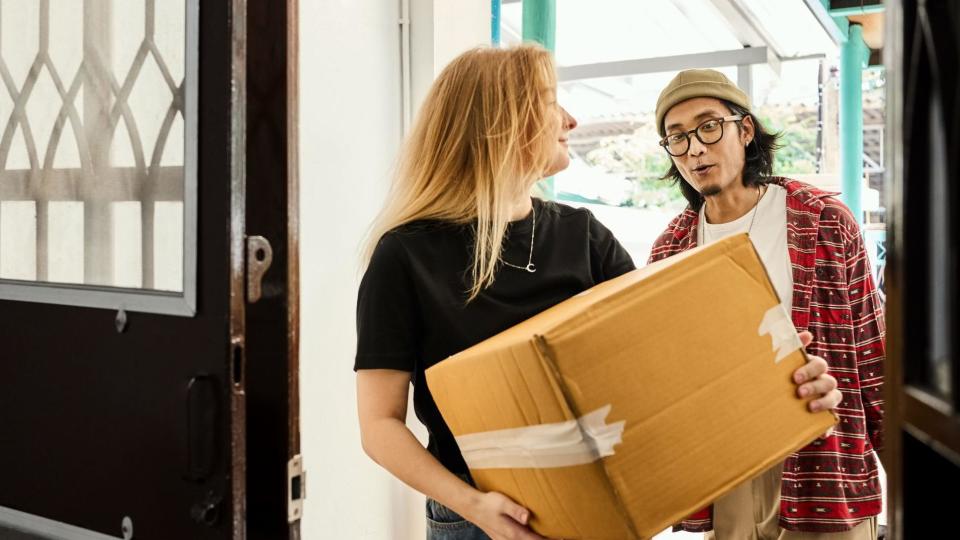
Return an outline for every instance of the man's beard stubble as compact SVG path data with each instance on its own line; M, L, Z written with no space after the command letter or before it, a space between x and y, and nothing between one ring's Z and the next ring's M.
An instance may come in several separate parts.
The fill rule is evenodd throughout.
M722 187L715 185L705 187L700 193L704 197L710 197L715 196L721 193Z

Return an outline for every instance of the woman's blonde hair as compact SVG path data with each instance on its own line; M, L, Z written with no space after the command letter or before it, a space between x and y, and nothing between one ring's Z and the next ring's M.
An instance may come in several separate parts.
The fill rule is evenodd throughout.
M430 219L472 226L475 231L467 303L494 282L513 203L527 193L532 185L543 176L553 158L553 131L556 79L553 61L548 51L536 45L524 45L505 49L479 48L462 53L443 70L433 84L401 152L391 191L384 207L371 228L363 260L368 261L381 237L395 228L417 220Z

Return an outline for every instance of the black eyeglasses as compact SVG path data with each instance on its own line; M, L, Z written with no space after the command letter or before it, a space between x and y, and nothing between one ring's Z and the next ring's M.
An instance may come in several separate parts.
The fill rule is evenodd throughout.
M738 122L743 119L743 115L733 115L725 117L707 120L697 126L695 129L684 132L675 133L668 135L659 141L659 145L663 147L671 156L678 157L682 156L688 152L691 135L695 135L700 142L706 145L714 144L722 138L723 134L723 124L727 122Z

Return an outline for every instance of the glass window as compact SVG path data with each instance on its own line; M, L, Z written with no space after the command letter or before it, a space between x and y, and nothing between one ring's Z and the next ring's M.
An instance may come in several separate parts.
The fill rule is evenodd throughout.
M741 48L729 25L709 0L639 2L635 0L592 0L588 2L557 2L557 26L556 59L558 66L564 66L647 58ZM522 14L521 3L502 5L501 17L503 22L502 39L505 44L521 42ZM682 28L688 31L677 32Z
M146 0L115 2L38 1L0 0L0 279L0 297L45 301L44 284L81 290L116 288L172 293L191 299L195 266L195 162L196 38L187 14L196 12L196 0ZM65 303L92 305L89 294L56 294ZM34 284L32 293L22 288Z
M784 58L813 54L816 58L779 61L777 73L767 65L713 67L740 85L747 81L755 112L771 129L782 132L788 148L778 153L774 172L824 185L834 182L836 174L824 174L823 102L819 87L822 66L836 63L837 49L804 3L788 1L738 3L738 14L722 13L711 0L640 2L629 0L600 0L593 2L557 2L556 62L559 67L735 50L745 46L740 40L745 34L766 37L770 51ZM570 135L571 165L554 178L552 190L544 190L565 203L590 208L617 236L640 266L645 263L654 240L686 203L675 184L660 178L670 167L669 157L657 144L659 137L654 121L654 109L659 93L677 71L560 81L559 101L580 123ZM503 4L501 38L505 46L522 41L522 3ZM827 141L836 142L835 125ZM704 55L703 62L716 61L716 57Z
M761 21L765 34L771 42L770 44L779 55L784 58L822 53L837 48L813 15L805 2L794 0L737 0L741 6L754 21Z

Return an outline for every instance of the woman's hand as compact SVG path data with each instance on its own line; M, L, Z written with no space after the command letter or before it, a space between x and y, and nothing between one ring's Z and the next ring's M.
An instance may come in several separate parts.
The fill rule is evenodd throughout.
M530 511L499 492L477 492L477 497L469 511L463 514L466 519L479 527L493 540L548 540L535 533L527 526Z
M823 358L808 354L809 362L794 372L794 382L798 385L797 395L802 398L806 398L810 396L817 396L808 403L809 411L814 412L834 409L839 405L843 397L841 393L837 388L837 382L834 377L828 374L828 364ZM812 342L813 335L809 332L803 331L799 335L804 348ZM830 428L824 436L829 436L834 428Z
M379 370L360 370L357 375L358 414L363 448L374 460L407 484L444 505L479 527L494 540L547 540L531 531L527 525L530 512L501 493L495 492L482 493L443 467L419 442L405 425L410 373L384 369Z

